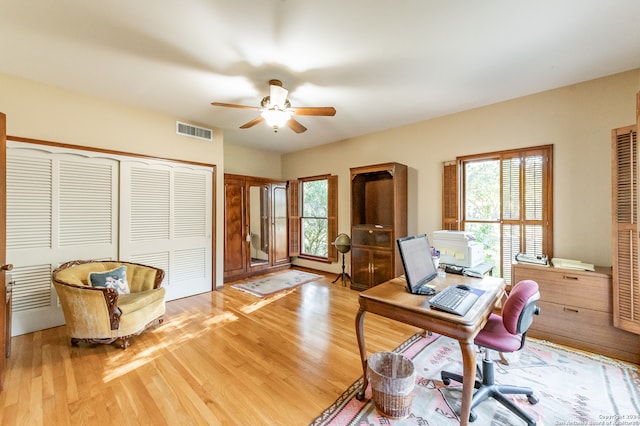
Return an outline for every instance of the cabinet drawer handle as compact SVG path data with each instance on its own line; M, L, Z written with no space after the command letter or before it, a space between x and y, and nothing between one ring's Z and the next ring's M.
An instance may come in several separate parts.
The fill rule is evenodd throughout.
M576 281L580 278L573 276L563 275L563 279L573 280L577 280Z
M579 313L579 310L570 308L564 307L564 311L576 313Z

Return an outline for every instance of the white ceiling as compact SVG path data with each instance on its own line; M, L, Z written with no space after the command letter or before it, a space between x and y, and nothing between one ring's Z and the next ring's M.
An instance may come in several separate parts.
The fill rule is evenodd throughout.
M159 0L60 1L0 0L0 72L17 75L81 92L158 111L207 126L223 127L225 142L289 152L415 122L640 67L640 0L629 0ZM301 135L284 128L276 134L263 123L243 131L237 127L258 116L256 111L212 107L211 101L257 106L268 93L268 79L281 79L293 106L334 106L338 113L333 117L297 117L309 130Z

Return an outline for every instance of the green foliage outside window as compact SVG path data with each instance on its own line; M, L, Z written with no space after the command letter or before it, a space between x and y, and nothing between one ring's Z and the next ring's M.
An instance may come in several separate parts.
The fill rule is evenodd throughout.
M328 179L322 179L302 182L302 210L301 221L303 242L302 243L302 253L313 256L324 257L328 257Z
M466 218L464 230L472 233L477 241L483 244L485 256L484 261L495 264L494 274L500 277L500 230L499 226L500 214L500 160L495 160L471 162L465 164L465 212Z

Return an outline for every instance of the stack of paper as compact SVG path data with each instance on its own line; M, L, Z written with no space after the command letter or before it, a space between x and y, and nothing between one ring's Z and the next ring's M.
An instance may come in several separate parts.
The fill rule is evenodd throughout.
M584 263L580 261L576 260L557 258L553 258L552 263L554 267L559 268L578 270L583 270L596 271L593 264Z

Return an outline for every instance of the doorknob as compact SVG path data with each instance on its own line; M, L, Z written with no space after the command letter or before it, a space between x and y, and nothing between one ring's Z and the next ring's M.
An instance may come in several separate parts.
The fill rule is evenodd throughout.
M1 266L0 267L0 271L11 271L13 269L13 265L11 264L6 264Z

